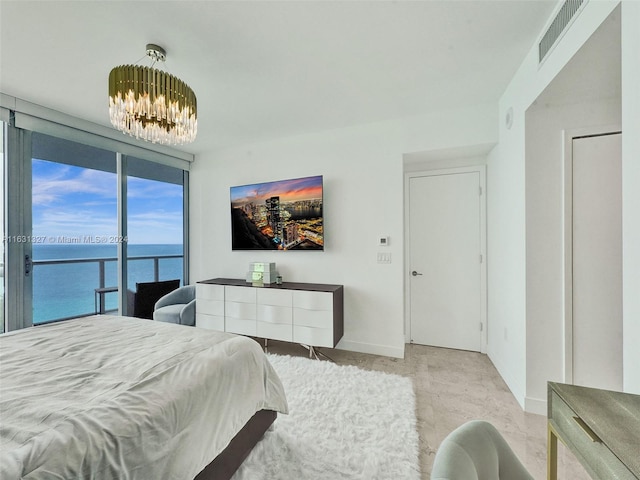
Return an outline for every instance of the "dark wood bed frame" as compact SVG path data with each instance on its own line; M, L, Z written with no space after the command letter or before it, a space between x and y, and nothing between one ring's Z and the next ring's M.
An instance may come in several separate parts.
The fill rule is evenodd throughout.
M271 410L261 410L256 413L253 416L235 436L224 450L208 465L196 476L194 480L229 480L245 459L266 431L276 419L277 413Z

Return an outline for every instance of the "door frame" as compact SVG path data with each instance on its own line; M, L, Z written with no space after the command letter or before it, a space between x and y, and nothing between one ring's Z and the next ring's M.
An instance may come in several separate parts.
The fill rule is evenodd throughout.
M430 169L405 173L404 188L404 247L405 255L403 283L404 293L404 314L405 320L404 325L405 343L411 343L411 323L410 308L411 302L410 273L411 269L410 214L409 208L410 204L410 179L419 177L469 173L478 173L481 191L479 192L480 200L480 254L482 258L480 265L480 290L481 353L487 353L488 326L487 311L487 262L486 205L486 165L476 165L463 167Z
M5 316L4 333L33 326L32 294L33 290L32 263L27 264L27 255L30 263L33 258L31 238L32 234L32 215L31 132L16 128L11 121L5 124L5 149L4 154L6 159L5 182L5 235L12 240L5 243Z
M564 315L563 324L564 342L564 354L563 383L573 384L573 258L573 140L577 138L622 134L621 124L609 124L611 125L594 126L562 130L564 148L563 157L563 183L564 187L563 204L563 252L564 256L563 273L563 293Z

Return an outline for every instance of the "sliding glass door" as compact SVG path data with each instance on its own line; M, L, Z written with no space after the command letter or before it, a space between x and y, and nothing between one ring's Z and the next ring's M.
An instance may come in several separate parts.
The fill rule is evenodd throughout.
M184 285L183 263L184 223L183 211L184 205L184 172L179 169L128 156L126 163L127 179L127 259L127 274L129 289L135 289L135 283L177 279Z
M32 139L32 236L33 325L117 309L117 243L118 239L116 153L101 149L33 132ZM103 289L108 286L112 288L109 295Z
M182 169L127 155L111 150L36 132L9 127L11 140L6 147L14 152L9 156L11 189L8 202L9 228L6 237L20 238L20 244L2 246L16 261L11 265L12 319L7 325L8 330L95 314L112 313L127 314L127 291L135 291L135 283L160 280L178 279L184 284L188 279L184 262L186 238L185 211L188 174Z
M4 333L5 329L5 256L6 252L5 245L7 239L5 233L5 195L6 191L4 182L5 176L5 164L6 164L4 152L5 152L4 139L4 122L0 122L0 232L2 235L2 243L0 247L0 333Z

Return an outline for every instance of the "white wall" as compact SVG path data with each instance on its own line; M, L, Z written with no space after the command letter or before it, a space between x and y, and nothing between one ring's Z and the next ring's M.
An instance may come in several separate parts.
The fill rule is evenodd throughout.
M541 379L555 377L561 367L555 362L562 357L561 344L548 338L559 330L555 319L549 330L527 332L527 263L525 111L620 2L614 1L588 2L563 39L539 68L534 45L500 100L498 112L490 105L433 114L250 145L198 156L191 174L191 282L217 276L242 277L251 260L275 261L286 280L345 284L345 337L338 347L401 357L404 345L402 312L404 291L402 215L403 154L495 143L497 137L500 143L490 152L487 163L488 237L488 354L522 407L530 396L529 409L539 409ZM325 181L325 207L327 246L325 252L280 252L257 255L245 252L230 252L229 186L323 173ZM625 390L640 392L640 350L634 347L640 343L640 220L636 207L640 202L640 135L623 135L624 342ZM623 68L622 117L623 131L640 132L639 67L636 54L640 49L640 3L624 1L623 10L622 64ZM392 265L376 265L377 236L391 236ZM504 115L513 108L513 125L507 129ZM532 320L543 312L530 310ZM551 308L557 311L557 300Z
M622 145L623 167L623 341L623 387L625 391L640 395L640 318L640 206L640 111L640 28L640 2L624 1L622 5L622 83L623 99L622 114L623 134Z
M563 131L591 126L620 125L621 101L617 98L600 101L587 101L566 105L556 105L550 106L540 103L529 108L526 114L526 154L525 158L526 190L526 341L527 360L526 403L528 410L544 414L546 406L546 381L565 381L564 374L565 358L564 353L565 337L564 316L565 312L564 281L564 154Z
M557 349L552 346L527 344L526 279L527 260L526 249L526 202L525 193L526 183L525 160L525 111L613 10L618 2L588 2L573 24L542 65L538 66L537 45L533 46L499 101L499 144L489 156L487 172L488 212L488 321L489 325L488 354L520 404L524 407L527 388L528 367L550 355L558 359ZM513 108L513 125L508 129L505 121L506 111Z
M524 257L525 237L524 192L524 163L511 156L519 143L524 144L524 133L514 124L509 136L502 134L501 141L488 157L487 168L487 219L488 315L488 342L487 353L490 358L516 398L523 405L525 390L525 355L526 351L525 338L525 268Z
M286 281L344 284L345 288L345 336L337 347L351 350L400 357L404 355L404 316L403 153L452 148L496 142L496 113L494 105L482 105L466 109L432 113L427 115L277 140L208 153L197 157L190 175L191 282L216 277L243 278L251 261L274 261ZM325 252L231 252L229 186L321 174L324 179ZM377 251L391 252L392 264L377 264ZM389 235L391 246L383 248L377 246L377 237Z

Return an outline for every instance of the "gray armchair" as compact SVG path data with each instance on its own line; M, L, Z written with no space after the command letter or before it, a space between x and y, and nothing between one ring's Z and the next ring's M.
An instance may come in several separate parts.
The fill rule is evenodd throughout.
M431 474L431 480L534 480L533 476L528 472L495 427L486 421L470 421L459 427L448 435L437 450Z
M184 325L195 326L195 308L196 304L195 295L195 285L187 285L179 288L169 293L158 300L155 304L153 315L153 320Z

